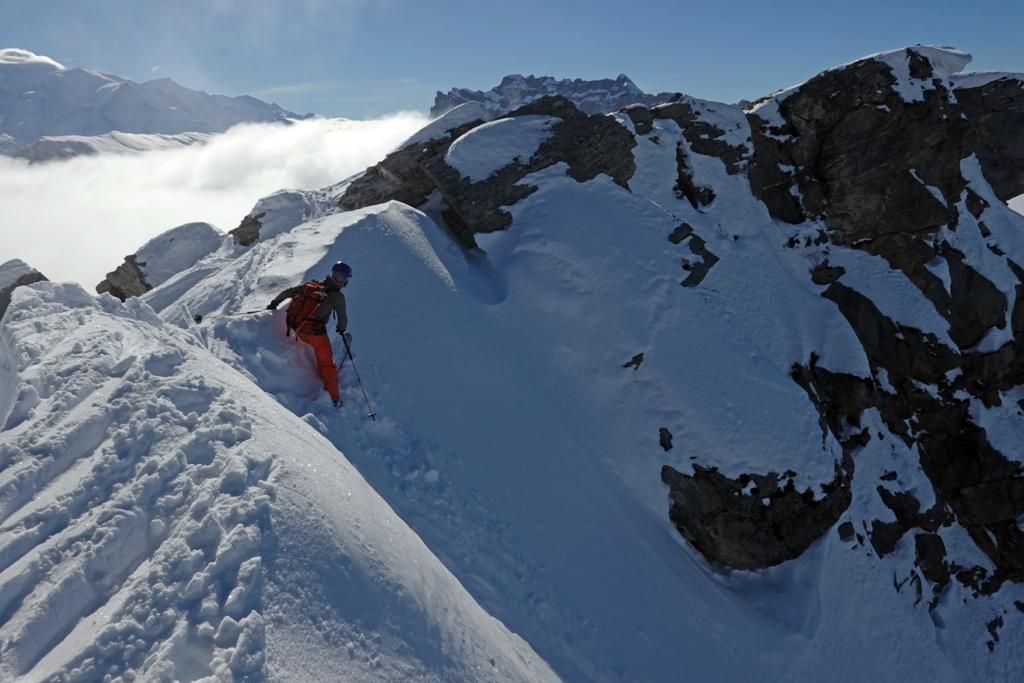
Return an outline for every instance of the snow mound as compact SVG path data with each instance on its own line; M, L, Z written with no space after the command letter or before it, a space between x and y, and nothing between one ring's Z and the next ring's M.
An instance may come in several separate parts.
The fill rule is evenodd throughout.
M933 79L947 81L952 75L961 71L973 59L970 54L954 48L931 46L917 46L910 48L880 53L864 58L882 62L890 67L897 82L894 87L903 99L908 102L923 101L925 91L935 89ZM924 79L911 76L910 56L909 51L927 59L932 66L932 76Z
M225 235L210 224L199 222L186 224L172 229L149 241L136 252L136 263L144 274L146 282L152 287L156 287L194 264L220 247Z
M478 102L470 101L458 105L433 120L398 147L403 148L413 144L422 143L442 136L446 133L459 126L476 120L489 121L495 116L491 111Z
M49 57L38 55L27 50L16 48L5 48L0 50L0 64L6 65L19 64L45 64L59 70L65 70L64 66Z
M474 128L462 136L449 147L444 161L474 182L484 179L513 162L526 163L550 135L552 127L560 121L557 117L534 115L527 115L496 120Z
M0 331L0 387L11 405L0 405L0 674L0 679L91 681L110 676L147 680L243 679L314 680L329 675L340 680L545 681L556 677L526 644L487 614L318 430L318 417L299 418L208 352L191 334L163 324L144 303L93 297L75 285L47 284L18 292Z

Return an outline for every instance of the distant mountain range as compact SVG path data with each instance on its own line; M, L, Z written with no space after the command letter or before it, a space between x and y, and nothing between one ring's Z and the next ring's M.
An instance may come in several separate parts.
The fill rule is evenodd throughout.
M440 116L459 105L475 101L494 114L510 111L545 96L562 96L571 101L583 111L589 114L614 112L629 105L638 103L651 106L681 97L676 93L646 94L624 73L613 79L586 80L580 79L556 79L552 77L523 76L515 74L505 76L498 86L487 91L454 88L445 93L437 92L430 113L433 117Z
M167 78L140 83L84 68L66 68L54 60L22 49L0 49L0 154L10 154L47 138L63 136L99 136L117 132L173 136L183 133L218 133L242 122L272 122L301 117L280 107L249 96L232 97L207 93L186 88Z

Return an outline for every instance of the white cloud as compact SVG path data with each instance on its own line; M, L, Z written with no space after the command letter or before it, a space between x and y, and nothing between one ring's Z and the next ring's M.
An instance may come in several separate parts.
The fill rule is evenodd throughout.
M278 190L319 188L341 180L379 161L392 149L427 122L420 114L400 114L373 121L318 119L289 125L242 125L212 139L207 145L129 155L105 155L30 166L22 162L0 157L0 262L19 257L54 280L76 280L90 290L111 270L152 237L174 226L193 221L206 221L225 231L235 228L259 198Z

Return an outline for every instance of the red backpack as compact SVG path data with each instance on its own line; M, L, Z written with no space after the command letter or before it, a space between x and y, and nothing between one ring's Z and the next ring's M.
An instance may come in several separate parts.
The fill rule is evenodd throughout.
M303 284L301 290L293 296L286 310L286 324L289 336L292 332L304 331L303 328L308 328L314 313L327 296L325 287L322 283L315 281L310 281Z

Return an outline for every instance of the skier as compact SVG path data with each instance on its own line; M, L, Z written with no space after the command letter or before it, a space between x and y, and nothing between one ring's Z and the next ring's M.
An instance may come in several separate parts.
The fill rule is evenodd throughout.
M337 320L336 332L343 336L346 347L352 338L346 331L347 325L346 300L341 290L345 288L352 276L351 266L339 261L333 265L331 271L323 281L312 280L301 285L284 290L271 301L267 308L274 311L284 299L292 299L287 309L286 320L289 336L293 331L297 338L313 347L316 357L317 367L325 388L329 394L335 407L340 407L343 403L340 397L338 374L327 329L333 312Z

